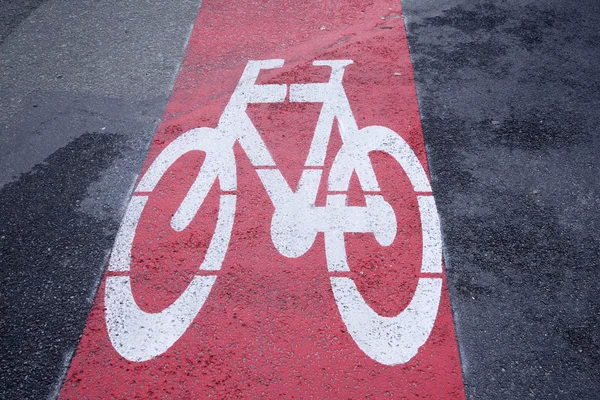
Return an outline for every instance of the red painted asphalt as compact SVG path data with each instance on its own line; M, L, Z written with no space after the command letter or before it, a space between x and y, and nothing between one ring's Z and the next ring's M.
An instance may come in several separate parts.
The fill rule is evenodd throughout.
M177 300L196 275L217 277L207 300L185 333L165 352L144 362L129 361L116 351L108 336L104 305L106 280L101 286L61 393L60 398L275 398L381 398L386 396L405 398L464 398L459 358L445 281L435 324L429 338L410 361L390 366L375 361L358 347L341 318L330 282L330 276L351 277L368 304L380 315L394 317L409 305L421 275L422 233L417 196L405 172L388 154L372 153L371 160L385 200L392 205L398 224L397 236L391 246L382 248L370 233L345 234L350 272L328 273L323 234L319 233L309 251L297 258L284 257L273 244L270 224L275 209L254 167L240 145L236 143L237 201L233 231L221 270L197 272L216 226L220 187L214 185L192 223L179 233L171 228L171 219L200 170L205 155L197 150L177 160L150 194L137 228L128 272L107 272L107 277L131 276L134 300L146 312L158 313ZM206 0L202 5L175 88L149 152L144 172L167 145L188 130L200 127L215 128L249 60L285 59L283 67L261 72L256 84L300 84L329 81L331 68L311 65L314 60L354 60L345 70L343 84L359 128L375 125L391 128L410 145L425 170L427 166L413 76L399 2L384 1L372 6L365 2L242 2L230 3ZM249 104L247 112L289 185L296 190L321 109L321 103L292 103L288 94L284 103ZM342 143L337 127L328 145L324 171L325 178ZM351 180L348 205L365 206L365 198L355 174ZM327 181L322 178L315 205L324 207L327 194Z

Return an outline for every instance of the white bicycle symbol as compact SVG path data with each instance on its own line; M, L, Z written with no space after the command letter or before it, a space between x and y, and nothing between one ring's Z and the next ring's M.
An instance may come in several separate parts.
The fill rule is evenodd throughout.
M379 316L365 301L351 278L332 276L330 280L341 317L358 347L375 361L389 366L408 362L428 339L436 319L442 288L441 274L442 266L440 229L436 208L426 173L410 146L392 130L381 126L358 127L342 84L343 73L352 60L314 60L313 65L330 67L332 71L328 83L291 84L289 88L291 102L319 102L323 104L298 189L294 192L282 176L265 144L246 112L248 103L283 103L289 86L282 84L255 84L260 70L283 67L284 60L249 61L216 127L192 129L171 142L157 157L142 177L128 206L109 263L109 271L129 272L132 247L137 225L148 198L165 172L181 157L191 151L204 151L206 157L197 177L171 220L172 228L180 232L191 223L211 188L218 178L221 192L217 225L200 270L216 271L221 268L229 243L234 221L237 182L234 143L239 142L258 174L275 208L271 224L271 236L276 249L286 257L300 257L309 250L319 232L324 233L328 272L350 271L347 261L344 232L372 233L380 245L388 246L395 240L397 224L393 209L380 194L366 194L366 206L346 206L346 194L352 173L356 172L363 192L381 193L368 153L378 150L391 155L404 169L415 191L427 194L417 196L422 228L423 255L421 273L415 293L407 308L395 317ZM127 360L139 362L149 360L165 352L182 336L202 307L217 277L213 275L196 276L177 300L161 312L149 313L141 310L134 300L129 275L107 276L105 300L107 332L116 351ZM342 144L329 173L326 205L319 207L315 203L334 120L338 121Z

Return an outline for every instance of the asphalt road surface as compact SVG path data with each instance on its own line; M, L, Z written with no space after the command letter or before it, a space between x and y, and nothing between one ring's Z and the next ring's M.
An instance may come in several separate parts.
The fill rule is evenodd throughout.
M600 301L596 293L600 275L600 112L600 4L595 1L454 1L404 0L401 4L415 82L429 173L440 219L446 279L465 395L470 399L596 399L600 390ZM56 398L61 392L72 361L86 327L120 225L176 81L198 13L217 28L227 8L214 1L151 2L147 1L45 1L0 2L0 311L0 398ZM287 13L293 4L265 2L264 12ZM367 2L352 2L352 11L368 14L375 7ZM349 10L339 24L364 28ZM290 43L283 35L270 41L271 47ZM155 397L170 397L157 386Z
M403 1L434 190L442 221L446 266L467 394L476 399L525 398L596 398L600 387L600 307L596 286L600 272L600 154L600 113L600 51L597 45L600 4L593 1L507 1L503 2L429 1Z

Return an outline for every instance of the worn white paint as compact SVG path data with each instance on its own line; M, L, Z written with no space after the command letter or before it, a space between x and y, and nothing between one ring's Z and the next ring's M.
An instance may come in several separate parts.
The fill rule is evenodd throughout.
M377 362L387 365L394 365L408 362L413 357L417 354L418 350L427 340L433 327L436 317L440 299L442 283L442 278L420 278L416 291L408 307L395 317L382 317L370 308L360 294L352 279L341 277L330 277L331 283L340 314L352 337L361 350Z
M132 295L130 277L124 276L109 276L106 282L105 304L106 310L105 314L109 337L114 347L120 355L129 360L138 362L149 360L163 353L179 339L187 329L203 305L215 281L216 276L196 276L177 300L163 311L158 313L149 313L140 309Z
M265 144L246 112L247 104L284 102L288 86L276 84L257 85L256 80L261 69L280 68L284 60L249 61L216 127L192 129L176 139L161 152L141 179L136 191L146 195L133 197L119 232L109 267L110 271L128 272L136 227L148 197L165 173L178 159L191 151L205 151L206 157L197 177L171 220L171 227L179 232L191 224L211 187L218 181L221 191L233 192L237 189L236 167L233 146L238 141L255 167L261 167L257 172L275 208L271 224L271 235L275 248L285 257L300 257L311 248L319 231L324 233L327 267L330 272L346 272L350 270L347 261L344 233L372 233L381 246L390 246L396 237L397 223L394 211L383 197L369 157L371 151L380 151L390 154L404 169L416 192L427 193L431 190L425 171L407 142L393 131L381 126L358 127L342 84L344 71L352 60L321 60L312 64L332 68L329 83L290 84L290 102L319 102L323 105L298 187L292 190L278 169ZM350 278L331 277L332 288L342 319L359 348L376 361L390 365L408 362L427 340L435 321L441 293L441 278L420 277L415 294L408 307L394 318L382 317L369 307ZM133 361L144 361L162 354L186 331L207 298L217 276L196 276L181 296L170 306L158 313L146 313L136 304L131 292L130 277L110 275L107 279L106 302L106 321L113 346L124 357ZM423 231L423 261L421 271L425 273L441 273L442 269L439 221L432 195L419 195L418 201ZM216 229L200 269L214 272L221 268L229 243L235 214L236 194L221 194ZM315 202L322 176L327 147L336 119L342 139L342 146L335 158L327 180L329 193L325 206L316 207ZM366 206L347 206L347 194L353 172L357 174L363 192L375 192L365 196Z
M151 359L165 352L183 335L203 305L217 276L196 276L176 301L161 312L149 313L141 309L137 304L133 296L129 276L108 276L106 283L105 304L108 335L116 351L127 360L140 362ZM210 146L220 147L209 136L216 136L218 132L212 129L199 128L185 133L166 147L147 170L137 187L137 192L149 192L153 191L165 172L181 157L191 151L205 151L207 156L197 178L171 221L171 226L178 231L185 229L194 218L210 189L218 176L221 189L230 190L235 189L235 161L233 156L225 163L226 157L216 157ZM229 244L234 219L236 204L236 194L221 194L216 228L199 270L215 271L220 269ZM117 236L109 264L109 272L127 272L130 268L132 247L138 223L149 196L133 195Z
M442 273L442 243L439 218L433 196L417 196L421 220L422 234L422 267L421 272L426 273Z
M235 140L239 142L254 166L268 166L275 167L275 163L265 144L246 112L246 108L249 103L274 103L283 102L287 93L287 85L259 85L255 84L261 69L269 69L282 67L285 60L273 59L271 60L248 61L245 69L236 88L224 110L218 124L217 129L227 137L227 143L231 145L231 150Z
M345 92L342 85L342 81L345 68L354 62L350 60L328 60L324 61L313 61L314 66L328 66L332 68L329 82L325 83L297 84L290 85L290 102L314 102L323 103L305 166L324 166L326 152L335 118L339 120L341 134L343 139L347 131L356 131L358 128L350 110Z
M200 268L202 270L211 270L213 271L220 270L228 247L232 232L236 205L236 195L220 195L220 207L215 232L208 247L206 255Z
M131 260L131 251L136 230L139 220L148 199L148 196L136 196L134 195L130 201L118 232L109 262L108 270L115 272L124 272L129 271Z
M215 181L218 177L221 190L228 191L234 191L237 187L235 160L232 149L233 143L227 141L222 133L212 128L197 128L184 133L172 142L157 156L140 181L136 189L137 192L152 192L166 171L181 157L193 151L206 152L206 157L198 175L181 204L176 211L171 221L172 228L179 232L185 229L193 219Z
M304 254L313 244L318 232L324 232L326 239L326 247L332 254L341 253L341 249L328 249L327 242L331 246L341 246L343 242L343 234L347 232L366 232L373 233L380 244L387 246L392 242L396 234L396 220L392 207L379 195L371 195L365 196L366 206L362 207L346 206L346 195L328 195L326 205L322 207L314 206L320 182L322 170L304 169L296 192L292 191L278 169L264 169L257 172L275 208L271 224L271 234L274 245L281 254L288 257L298 257ZM342 265L342 269L347 268Z
M142 310L137 304L133 296L129 276L108 276L106 283L105 305L107 330L114 348L125 358L131 361L145 361L160 355L176 342L187 329L203 305L217 276L196 276L176 301L161 312L149 313ZM229 243L235 213L236 195L220 195L220 205L216 228L200 270L220 270ZM136 227L147 200L147 196L133 196L118 235L109 266L109 271L129 272L131 258L131 250Z
M333 123L336 118L343 144L335 159L328 177L328 189L333 192L347 192L352 174L356 172L363 191L381 191L369 158L370 151L381 151L390 155L402 166L416 192L430 192L431 188L426 173L418 159L406 141L390 129L378 125L358 129L342 84L344 68L352 61L317 61L313 65L326 65L332 68L331 80L327 83L290 85L290 101L324 102L307 161L305 166L322 166ZM331 277L331 283L341 316L357 345L370 357L383 364L392 365L408 362L426 341L430 334L436 318L441 292L441 278L420 278L416 292L409 306L394 318L380 316L367 305L351 278ZM346 207L346 195L330 195L323 213L317 213L313 203L296 228L318 230L325 233L325 244L328 269L331 273L349 271L343 234L347 232L372 232L382 246L390 246L396 235L396 219L392 209L382 196L366 196L367 207ZM432 196L418 196L423 232L423 249L422 272L433 273L442 272L441 238L437 214ZM276 208L271 230L277 232L274 241L279 251L296 242L289 228L294 223L286 218L298 218L291 213L300 203L284 204L278 200L277 191L269 190L269 183L262 179ZM365 213L353 211L361 208ZM310 245L304 244L303 248L309 249ZM279 209L281 216L277 218Z

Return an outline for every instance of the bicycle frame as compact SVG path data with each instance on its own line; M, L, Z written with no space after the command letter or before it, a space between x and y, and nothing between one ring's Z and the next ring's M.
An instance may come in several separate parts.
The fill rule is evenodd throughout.
M430 194L431 190L426 173L409 145L392 130L379 126L358 127L342 84L344 72L351 60L316 60L312 65L332 68L329 83L290 84L290 102L317 102L323 104L297 191L291 189L276 166L267 147L246 112L247 104L284 102L288 89L287 85L277 84L256 85L260 69L281 68L284 60L248 61L237 86L225 108L216 128L197 128L184 133L167 146L153 162L141 179L128 207L109 262L109 271L129 272L131 252L137 224L150 194L173 163L188 152L198 150L207 154L197 177L171 220L172 228L180 232L191 223L212 186L218 179L222 193L216 229L200 269L206 271L219 271L228 247L234 220L237 183L234 144L238 141L254 167L275 208L271 224L271 235L275 248L286 257L300 257L311 248L319 231L324 233L328 272L349 271L344 240L344 233L373 233L380 246L390 246L396 237L397 223L393 209L384 199L369 157L371 151L380 151L390 154L399 162L411 181L415 192ZM380 363L392 365L409 361L429 336L437 313L441 291L441 277L420 277L414 297L408 307L395 318L381 317L368 306L350 278L331 276L331 283L340 314L357 345L369 356ZM163 353L181 337L203 305L216 279L216 275L195 276L188 287L174 303L160 313L146 313L134 302L129 276L108 276L106 286L106 320L111 343L122 356L132 361L145 361ZM438 274L442 272L439 224L433 196L417 195L423 231L423 273ZM343 143L334 160L327 182L328 192L326 206L315 206L318 188L322 178L327 146L336 119ZM351 176L355 171L365 195L366 206L346 206L346 198Z

